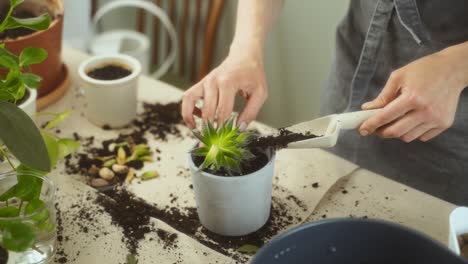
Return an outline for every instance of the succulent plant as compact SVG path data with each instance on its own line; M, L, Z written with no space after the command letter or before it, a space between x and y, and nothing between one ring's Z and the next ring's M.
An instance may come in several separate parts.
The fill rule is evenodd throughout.
M246 147L252 135L248 132L241 132L237 126L236 128L234 118L233 118L226 121L216 129L210 121L203 124L201 133L197 131L192 132L201 142L200 146L191 151L191 155L204 157L204 161L199 167L200 170L209 169L215 172L223 170L230 175L241 174L241 164L246 161L254 157L253 155Z

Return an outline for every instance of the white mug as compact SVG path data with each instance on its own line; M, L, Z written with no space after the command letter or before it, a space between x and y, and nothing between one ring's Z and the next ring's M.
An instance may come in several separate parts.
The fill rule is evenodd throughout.
M98 126L103 126L107 125L113 128L118 128L130 124L132 120L136 118L137 110L137 96L138 80L142 70L140 62L131 56L120 54L114 54L112 55L106 55L94 56L82 62L78 70L82 83L87 105L85 108L85 114L88 120ZM91 70L110 64L116 64L124 66L131 71L131 75L115 80L98 80L87 75Z

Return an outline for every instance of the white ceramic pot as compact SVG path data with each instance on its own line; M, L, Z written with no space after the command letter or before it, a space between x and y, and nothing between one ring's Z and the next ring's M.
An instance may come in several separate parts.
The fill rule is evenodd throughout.
M455 253L459 255L461 254L460 250L460 246L457 239L458 235L467 234L468 232L468 207L459 207L454 209L450 215L449 222L449 248Z
M33 116L36 112L36 104L37 94L37 90L28 88L30 95L28 99L26 101L19 105L19 108L23 110L25 112L30 116Z
M82 83L87 105L85 113L88 120L99 126L109 125L114 128L122 127L129 124L136 116L137 110L137 96L138 80L141 73L141 66L139 61L130 56L121 54L108 55L94 56L82 62L78 70ZM87 73L94 69L109 64L116 64L123 65L131 71L130 75L120 79L112 80L100 80L89 77Z
M193 185L197 206L198 215L201 223L209 230L215 233L227 236L242 236L256 231L262 227L267 221L270 215L272 188L272 181L274 173L274 165L275 155L273 154L269 162L261 169L249 175L229 177L218 176L198 170L189 153L189 165L192 173Z

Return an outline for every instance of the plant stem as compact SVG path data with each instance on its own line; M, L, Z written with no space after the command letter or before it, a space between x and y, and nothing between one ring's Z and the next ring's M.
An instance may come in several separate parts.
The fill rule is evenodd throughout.
M6 16L5 15L5 19L1 22L0 27L0 32L2 32L8 19L8 17L10 17L13 11L14 7L12 6L10 6L10 8Z
M23 200L21 200L19 206L19 213L21 216L21 211L23 204Z
M41 112L39 113L35 113L34 115L35 117L47 115L55 116L59 115L57 113L49 112Z
M33 244L32 249L43 255L45 254L44 251L43 251L40 249L35 245L34 246Z
M1 154L5 157L7 161L14 171L16 171L16 169L8 156L8 154L4 151L2 147L0 147L0 154Z

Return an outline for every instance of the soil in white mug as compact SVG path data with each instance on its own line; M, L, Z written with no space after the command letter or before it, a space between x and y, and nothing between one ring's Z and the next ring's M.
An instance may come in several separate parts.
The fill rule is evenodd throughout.
M115 80L123 78L128 76L133 72L124 66L116 63L111 63L113 64L109 64L103 65L88 72L87 73L88 76L94 79L101 80Z

